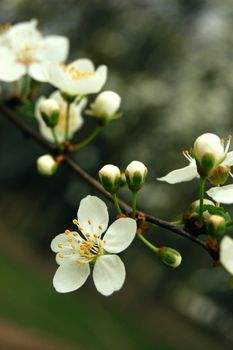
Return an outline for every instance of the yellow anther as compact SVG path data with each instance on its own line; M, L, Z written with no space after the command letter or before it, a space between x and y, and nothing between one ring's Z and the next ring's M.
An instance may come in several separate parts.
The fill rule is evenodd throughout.
M86 259L91 259L92 258L92 254L91 256L90 254L86 256L88 258Z
M104 228L102 227L104 226L100 225L98 226L99 230L102 230Z
M59 253L58 255L61 259L62 258L64 257L63 253Z
M81 243L81 241L79 240L76 242Z
M72 223L73 221L73 224L78 225L78 220L77 219L73 219Z
M81 232L83 229L83 227L78 226L78 228Z
M103 242L104 244L108 242L106 241L105 239Z
M86 237L89 238L90 236L90 234L88 233L86 233Z
M73 250L72 253L73 254L77 254L77 250Z
M95 233L93 234L94 238L98 238L98 235Z
M68 242L72 242L73 240L70 236L68 239Z
M71 244L72 249L75 249L76 248L75 244Z
M79 233L75 232L73 234L75 237L79 235L77 234Z
M91 226L92 223L91 219L88 219L88 224L90 224Z
M61 62L60 67L64 70L66 70L67 66L66 64L62 63Z
M62 248L62 243L58 243L58 247L61 248Z
M69 235L70 234L70 230L66 229L65 232L66 235Z
M84 251L82 250L80 250L80 255L81 257L84 253Z

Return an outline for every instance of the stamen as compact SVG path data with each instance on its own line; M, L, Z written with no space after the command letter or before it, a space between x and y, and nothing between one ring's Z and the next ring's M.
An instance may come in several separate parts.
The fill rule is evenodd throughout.
M77 234L79 233L75 232L74 231L73 236L77 237L79 235Z
M98 235L95 233L93 234L94 238L98 238Z
M102 227L104 226L100 225L97 227L101 230L104 228Z
M62 258L64 257L63 253L59 253L58 255L61 259Z
M83 229L83 227L78 226L78 228L81 232Z
M88 233L86 233L86 237L89 238L90 236L90 234Z
M73 240L70 236L68 239L68 242L72 242Z
M86 262L83 260L78 260L76 261L80 264L84 264Z
M58 248L62 248L62 243L58 243Z
M88 219L88 224L91 225L92 223L91 219Z
M70 230L66 229L65 232L66 235L69 235L70 234Z
M73 219L73 221L72 221L74 225L78 225L78 220L77 219Z

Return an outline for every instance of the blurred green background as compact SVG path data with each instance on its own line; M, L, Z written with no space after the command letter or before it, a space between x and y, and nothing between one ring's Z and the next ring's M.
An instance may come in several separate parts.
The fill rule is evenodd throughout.
M54 236L70 226L78 207L80 199L89 194L99 194L64 165L53 178L43 178L36 173L35 161L44 151L31 141L26 139L5 119L0 118L0 233L1 237L0 254L0 350L32 349L55 350L81 349L86 350L160 350L233 349L233 300L227 274L219 268L212 268L212 262L206 253L192 243L160 229L146 235L157 244L170 245L179 250L183 257L183 263L175 272L159 263L155 255L137 240L122 256L127 268L127 278L123 289L111 297L106 298L97 293L90 277L87 284L80 290L66 295L58 295L52 287L53 274L57 268L53 254L50 250L50 241ZM148 181L139 196L139 207L154 215L171 220L178 219L189 203L197 198L197 181L175 185L156 182L156 178L175 168L188 164L181 154L182 150L190 147L197 136L207 131L216 133L225 139L233 129L233 0L95 0L91 1L23 0L0 0L0 21L14 23L38 17L40 30L46 34L59 34L69 36L71 43L71 52L69 60L85 57L91 58L97 65L106 64L109 68L109 78L105 88L117 91L122 97L123 119L112 122L95 142L75 156L80 165L96 177L100 167L107 163L113 163L124 169L130 161L137 159L143 161L149 168ZM94 121L87 118L86 124L76 136L77 141L82 139L94 125ZM128 192L122 189L122 197L129 200Z

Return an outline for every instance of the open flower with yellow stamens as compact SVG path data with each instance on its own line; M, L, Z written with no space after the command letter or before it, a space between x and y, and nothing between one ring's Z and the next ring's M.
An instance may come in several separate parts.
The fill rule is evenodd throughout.
M56 290L61 293L71 292L81 287L87 279L90 273L90 265L93 266L93 278L95 286L100 293L106 296L110 295L121 288L124 282L126 273L125 268L123 263L116 253L120 253L130 245L134 238L137 230L136 221L130 218L121 218L112 223L107 230L109 218L106 204L100 199L94 196L88 196L81 200L77 215L78 220L74 220L74 223L78 225L78 229L80 233L67 230L63 233L55 237L51 244L51 249L57 253L56 260L59 265L53 280L53 283Z
M201 163L202 160L205 155L212 156L215 162L210 172L208 178L215 174L213 173L220 167L229 167L229 171L230 173L230 168L233 164L233 151L229 152L228 151L230 143L230 136L226 144L225 149L223 140L220 140L217 135L208 133L202 135L198 138L194 144L194 148L192 152L194 157L191 156L187 150L182 153L189 162L189 165L183 168L177 169L169 173L165 176L157 179L158 180L167 182L171 184L193 180L195 178L199 177L197 162Z
M107 78L107 68L104 64L100 66L95 70L93 63L88 59L79 59L67 65L61 64L46 64L45 69L47 74L47 78L50 84L58 88L61 92L71 96L84 95L92 93L98 93L101 89L105 83Z
M66 114L67 110L67 103L60 94L60 91L56 91L50 95L49 99L53 100L57 103L59 107L59 111L58 122L54 129L58 142L61 143L65 141ZM87 103L87 101L84 97L80 102L75 102L71 103L69 111L69 130L68 139L71 139L76 131L77 131L82 127L83 123L83 118L81 114ZM41 97L38 101L36 105L36 117L39 123L40 131L44 138L51 142L54 142L54 139L51 128L47 126L42 117L40 111L40 107L43 101L45 101L45 97Z
M0 34L0 64L1 68L0 73L0 80L11 82L18 80L27 73L35 80L43 82L47 81L45 76L43 67L45 62L61 63L65 61L67 57L69 48L69 42L67 38L63 36L54 35L43 37L37 28L37 20L32 20L27 22L23 22L12 26L7 26Z

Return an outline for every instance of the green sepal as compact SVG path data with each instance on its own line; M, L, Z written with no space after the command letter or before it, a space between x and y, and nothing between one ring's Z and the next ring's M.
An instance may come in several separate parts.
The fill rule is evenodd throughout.
M60 115L59 111L55 111L51 116L49 116L46 114L42 112L41 113L42 118L46 125L51 128L54 128L58 123L59 113Z
M142 178L141 173L138 171L136 171L133 176L133 177L132 181L130 177L127 173L127 172L125 173L126 179L128 186L129 187L131 191L135 192L139 190L140 190L144 183L145 178Z
M77 95L71 95L67 93L63 92L60 92L62 97L63 97L65 101L69 103L73 103L77 97Z
M111 194L116 193L119 187L120 187L121 181L121 176L116 176L114 181L111 181L111 178L107 176L101 175L100 178L100 180L102 184L106 191L110 192Z

